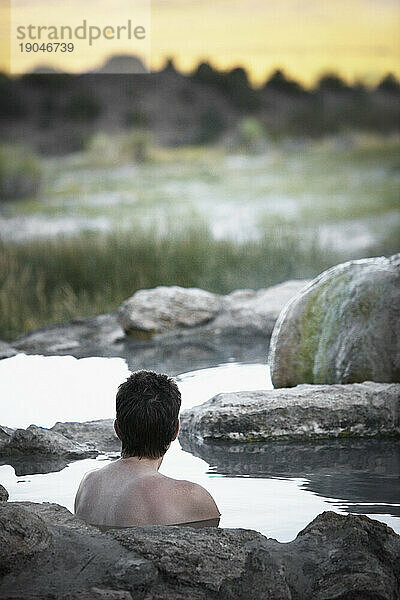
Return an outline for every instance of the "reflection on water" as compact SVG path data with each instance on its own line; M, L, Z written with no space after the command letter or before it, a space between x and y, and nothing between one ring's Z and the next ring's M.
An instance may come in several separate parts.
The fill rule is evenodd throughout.
M222 514L220 526L252 528L281 541L289 541L320 512L329 510L367 514L387 523L400 533L399 440L338 440L308 443L226 444L200 444L181 437L171 445L161 467L162 472L173 477L194 481L206 487L215 498ZM9 402L2 405L0 423L4 425L25 426L31 422L50 427L58 420L80 421L113 416L115 390L118 383L126 377L127 367L121 359L84 359L79 361L70 357L45 357L19 356L18 368L24 367L24 373L30 373L29 405L26 401L26 385L19 389L15 373L16 362L2 361L0 389L13 391ZM68 464L62 459L24 457L4 458L0 463L0 482L10 491L10 499L56 502L72 510L76 490L82 477L88 470L100 467L116 457L109 454ZM193 406L222 391L251 390L271 388L268 367L260 364L227 364L184 374L177 378L182 393L184 409ZM63 385L61 402L55 402L55 384L61 380ZM91 386L87 403L82 401L82 392L88 389L89 382Z
M400 517L400 442L395 440L328 440L324 442L296 443L273 442L262 444L258 443L250 444L200 444L181 437L180 439L183 449L205 460L209 465L212 472L231 477L276 478L303 478L302 488L322 497L329 498L333 504L348 512L364 514L380 513Z

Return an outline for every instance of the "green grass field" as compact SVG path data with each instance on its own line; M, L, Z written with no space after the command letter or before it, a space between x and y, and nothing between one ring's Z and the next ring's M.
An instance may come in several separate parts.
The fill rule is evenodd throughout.
M20 334L44 324L116 310L119 304L137 289L172 284L201 287L215 292L226 293L238 288L266 287L288 279L313 277L326 268L346 259L392 253L400 250L399 184L400 180L399 141L364 136L350 144L346 137L311 143L273 145L262 155L231 155L217 148L152 149L148 161L140 164L115 163L113 157L93 156L94 152L44 161L44 180L39 197L1 203L0 237L0 338L11 340Z

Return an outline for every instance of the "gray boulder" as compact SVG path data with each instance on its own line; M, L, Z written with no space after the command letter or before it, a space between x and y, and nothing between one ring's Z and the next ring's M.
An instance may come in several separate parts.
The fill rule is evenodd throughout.
M148 332L150 334L159 333L180 328L192 327L206 323L212 320L221 309L222 305L222 300L220 296L200 289L192 288L184 288L176 286L168 287L161 286L153 289L140 290L122 304L119 310L119 322L126 333Z
M0 464L7 464L12 465L17 476L30 474L56 472L62 469L72 460L96 456L100 453L106 453L111 456L120 454L121 444L114 431L113 419L106 419L86 422L57 422L52 428L48 429L32 425L25 429L14 430L0 425Z
M338 265L321 274L291 300L283 310L275 326L271 341L269 359L274 387L288 387L303 383L325 384L361 382L367 380L382 382L400 382L400 253L388 258L382 257L352 261Z
M271 335L276 321L282 309L290 299L294 297L310 281L304 280L291 280L265 289L255 290L237 290L228 295L223 297L223 309L216 317L212 324L214 330L229 328L236 328L247 334L252 331L263 333L267 335Z
M4 449L8 446L10 439L11 436L14 430L8 427L4 426L0 426L0 455L1 455Z
M231 393L222 393L202 404L181 412L181 430L183 435L202 440L217 440L245 442L277 440L300 440L343 437L371 437L381 435L400 436L400 384L383 384L371 382L360 384L338 385L300 385L295 388Z
M88 444L99 452L107 452L120 451L121 447L121 443L114 431L114 419L104 419L85 422L57 422L51 429L51 431L61 434L69 440L78 444Z
M64 508L56 505L26 503L0 503L0 536L6 551L0 578L0 597L4 599L19 598L34 600L50 597L56 600L94 600L98 599L119 600L185 600L191 598L198 600L263 600L267 599L286 600L312 598L316 600L341 600L356 599L397 600L400 587L400 538L386 525L362 516L345 516L327 512L316 517L292 542L283 544L251 530L152 526L113 530L103 533L79 520Z
M9 497L9 493L8 492L4 486L0 484L0 500L1 502L5 502L7 501Z
M38 557L42 556L45 551L50 551L52 543L51 536L45 523L41 518L19 506L14 503L10 503L0 502L0 544L1 550L0 573L0 578L10 572L17 572L24 568L29 561L30 565L35 564Z
M63 435L54 431L34 425L30 425L27 429L19 429L13 430L9 436L8 443L3 445L0 451L0 455L49 455L54 457L59 456L67 457L73 459L85 458L99 454L94 448L87 445L79 444L70 440Z
M118 315L120 324L126 333L138 337L150 336L170 331L201 327L215 331L251 328L270 334L282 308L307 282L299 279L299 281L290 281L265 289L257 290L237 290L226 296L222 296L199 289L174 286L157 288L138 291L121 305Z
M9 358L16 355L18 353L16 349L6 342L2 340L0 340L0 360L3 359Z

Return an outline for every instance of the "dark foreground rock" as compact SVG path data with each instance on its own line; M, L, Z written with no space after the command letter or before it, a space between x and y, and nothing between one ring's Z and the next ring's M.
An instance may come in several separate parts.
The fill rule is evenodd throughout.
M234 477L302 479L301 487L323 498L335 498L335 505L348 512L359 514L385 514L400 517L400 507L398 503L400 496L400 440L388 439L341 439L300 442L263 442L243 443L200 441L180 434L179 441L184 451L189 452L207 462L211 472L229 477Z
M30 332L14 341L13 346L17 351L29 354L58 355L72 355L78 358L97 356L125 358L131 370L142 368L166 372L173 375L230 361L247 362L264 362L274 324L282 308L307 282L303 281L291 281L263 290L238 290L227 296L219 296L197 289L194 320L190 321L188 303L175 306L167 297L171 300L173 287L138 291L140 302L134 301L135 312L130 322L123 318L124 327L132 334L127 337L116 313L99 315L88 319L77 319L66 323L47 326ZM150 322L142 295L156 294L158 299L160 289L162 290L164 312L156 311ZM201 300L210 296L216 300L207 303L208 309L202 311ZM133 306L130 298L128 305ZM189 300L194 301L192 295Z
M343 600L356 599L397 600L400 592L400 538L386 525L362 516L343 516L328 511L319 515L292 542L283 544L250 530L205 528L201 529L156 526L132 528L101 533L95 528L86 525L58 505L23 503L0 503L0 543L3 550L0 583L0 595L3 600L19 599L36 600L47 598L66 600L118 599L169 600L241 600L254 599L295 600Z
M0 501L5 502L8 500L9 496L8 492L0 483Z
M369 437L385 435L400 436L400 384L383 384L371 382L359 384L318 386L314 385L301 385L294 388L259 391L224 393L218 395L199 406L184 411L181 415L181 430L183 435L197 439L247 442L277 440L300 440L343 437Z
M270 355L271 375L274 386L278 388L294 386L302 383L325 384L361 382L368 380L379 382L400 382L400 253L389 258L381 257L347 262L333 267L320 275L296 295L283 310L276 324L271 341Z

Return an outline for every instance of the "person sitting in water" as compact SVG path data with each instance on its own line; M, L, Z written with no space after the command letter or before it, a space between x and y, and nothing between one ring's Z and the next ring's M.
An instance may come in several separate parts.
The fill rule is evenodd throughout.
M122 443L121 458L101 468L88 472L81 481L75 500L75 514L89 524L104 527L126 527L157 524L164 525L186 524L197 527L208 526L218 526L220 513L211 495L201 486L185 480L176 480L158 473L162 460L172 441L176 439L179 429L179 412L181 404L181 394L175 382L166 375L148 371L137 371L119 386L116 398L116 419L114 423L115 432Z

